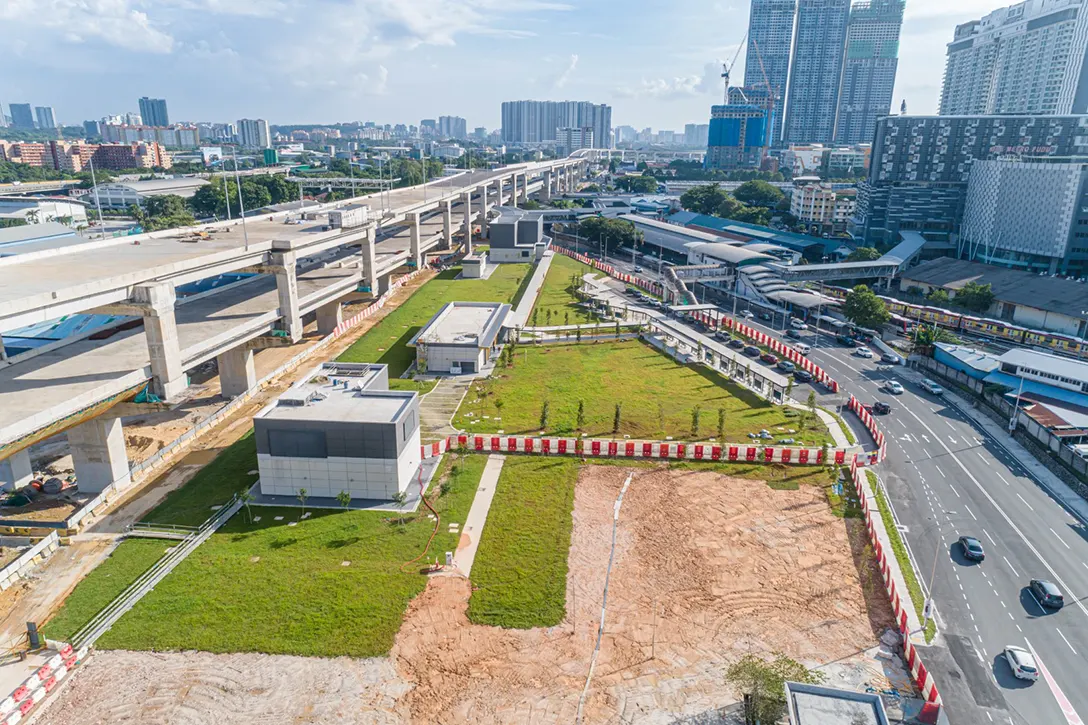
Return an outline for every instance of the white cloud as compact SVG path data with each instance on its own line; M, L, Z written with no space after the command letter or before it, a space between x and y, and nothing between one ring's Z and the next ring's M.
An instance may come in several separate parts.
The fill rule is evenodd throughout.
M702 74L669 78L642 79L639 85L634 87L621 87L615 91L615 95L622 98L640 98L669 100L699 96L712 92L722 92L723 88L720 76L721 63L708 63L704 65Z
M578 63L579 57L577 54L570 54L569 63L561 74L556 79L553 84L553 88L557 90L565 87L576 69Z
M5 26L5 35L43 32L47 35L58 34L65 42L78 44L93 40L100 40L114 46L140 52L161 54L172 52L176 42L171 35L157 27L141 8L142 4L125 0L4 0L0 5L0 22Z

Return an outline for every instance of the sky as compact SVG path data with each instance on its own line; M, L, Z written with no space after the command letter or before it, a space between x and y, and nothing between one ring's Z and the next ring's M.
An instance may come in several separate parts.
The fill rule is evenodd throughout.
M139 96L166 97L172 121L231 121L240 118L266 118L271 124L348 122L411 123L445 114L465 117L469 127L498 127L502 100L585 100L613 105L613 125L682 130L685 123L707 123L710 105L722 98L720 64L738 58L732 78L742 80L744 56L736 54L747 29L748 0L0 0L6 72L0 76L0 104L19 102L54 106L59 122L69 124L138 109ZM907 0L893 108L905 99L912 115L936 112L947 44L956 25L1009 3L992 0Z

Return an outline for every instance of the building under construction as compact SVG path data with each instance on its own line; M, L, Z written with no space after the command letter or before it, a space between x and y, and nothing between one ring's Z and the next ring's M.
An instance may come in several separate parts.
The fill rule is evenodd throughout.
M705 162L706 169L715 169L757 168L760 166L766 141L767 124L766 119L766 108L751 104L712 105L707 154Z

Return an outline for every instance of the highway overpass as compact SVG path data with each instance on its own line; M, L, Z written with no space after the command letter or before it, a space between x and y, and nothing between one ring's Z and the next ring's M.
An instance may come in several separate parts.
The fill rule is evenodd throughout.
M461 174L419 186L371 194L317 209L317 217L300 221L296 213L283 213L61 247L46 244L0 261L0 377L0 483L19 486L29 478L29 445L67 429L81 491L97 491L129 475L120 422L107 408L146 384L165 401L179 399L187 385L186 370L217 357L224 394L237 394L256 383L251 354L274 331L293 343L301 340L304 314L316 313L320 331L329 332L340 322L340 299L362 286L380 294L397 268L423 265L425 253L451 244L455 235L480 224L486 236L487 211L499 204L519 204L537 191L545 198L571 189L588 164L584 157L571 158ZM143 317L143 327L122 331L104 340L87 339L42 348L8 359L2 353L2 333L28 324L83 312L110 312ZM174 287L227 272L258 272L246 280L178 303ZM372 220L352 229L327 229L327 211L366 204Z

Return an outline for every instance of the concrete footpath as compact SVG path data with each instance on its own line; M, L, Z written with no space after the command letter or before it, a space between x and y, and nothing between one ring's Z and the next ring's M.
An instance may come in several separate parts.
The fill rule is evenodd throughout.
M1083 522L1088 523L1088 502L1038 460L1009 434L1006 428L992 419L984 412L978 409L973 402L944 387L943 399L980 427L986 434L1010 453L1017 462L1027 470L1030 476ZM915 368L904 368L905 377L917 384L926 376Z
M454 556L454 565L465 577L469 577L496 488L505 460L505 456L494 454L489 456L483 472L471 507L463 527L457 550Z
M552 250L547 250L540 261L534 268L531 278L525 291L513 313L513 323L516 328L525 328L555 254Z

